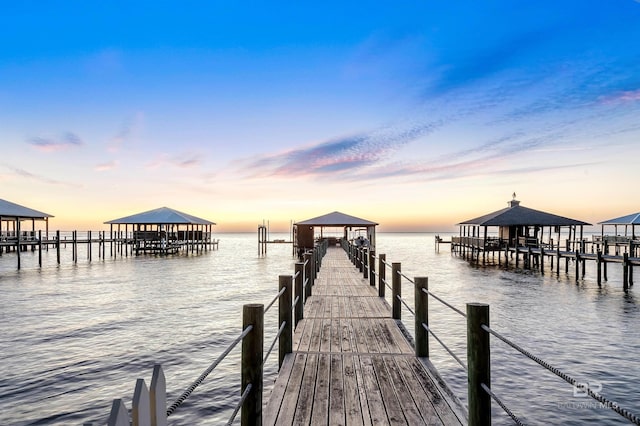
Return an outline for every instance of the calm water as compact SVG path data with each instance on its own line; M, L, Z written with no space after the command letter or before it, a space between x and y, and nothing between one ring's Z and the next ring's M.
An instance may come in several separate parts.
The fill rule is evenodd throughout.
M81 248L77 265L71 263L71 249L63 250L62 265L55 265L55 250L44 254L44 268L37 268L37 253L23 253L23 270L15 271L15 254L0 257L0 425L105 423L113 398L123 398L129 407L136 379L142 377L149 383L154 362L164 364L170 404L196 379L240 332L243 303L268 303L276 293L278 274L292 274L294 261L289 245L270 245L267 257L258 257L256 234L220 234L220 249L200 255L122 257L99 260L95 251L90 264ZM429 276L430 290L462 310L467 302L490 303L492 327L568 374L601 388L601 393L635 413L640 413L637 385L640 378L640 333L638 329L640 313L634 286L626 295L622 290L620 266L609 266L609 281L598 287L595 281L595 265L587 264L586 277L576 285L571 266L569 275L528 271L474 266L451 254L447 245L436 254L433 234L378 234L378 253L386 253L388 262L400 262L407 276ZM627 424L626 420L591 399L575 396L571 385L492 338L492 388L518 416L529 424ZM222 424L229 418L239 394L239 350L235 350L204 382L170 418L172 424ZM465 319L433 300L430 306L430 326L457 355L466 358ZM432 361L463 401L467 400L465 371L431 339ZM277 356L272 354L266 367L266 393L275 377ZM275 308L267 314L267 343L273 338L277 325ZM510 424L497 405L494 414L495 424ZM403 293L412 298L412 287L404 281ZM413 324L409 312L405 310L402 318ZM288 238L272 233L271 238Z

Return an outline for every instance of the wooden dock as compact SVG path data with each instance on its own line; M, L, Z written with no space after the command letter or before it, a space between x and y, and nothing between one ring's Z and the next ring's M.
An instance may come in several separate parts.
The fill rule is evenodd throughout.
M413 348L391 315L391 307L350 262L342 248L329 247L314 285L312 295L305 304L304 317L298 324L293 339L293 353L286 355L263 413L264 425L299 425L303 424L356 425L390 424L395 425L441 424L446 425L467 424L466 410L440 378L428 359L416 357Z

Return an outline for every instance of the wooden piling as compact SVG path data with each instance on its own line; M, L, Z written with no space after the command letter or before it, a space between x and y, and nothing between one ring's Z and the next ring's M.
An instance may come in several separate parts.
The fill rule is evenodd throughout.
M294 327L303 319L304 304L305 298L303 286L304 274L304 264L298 261L295 265L295 297L299 298L295 308L295 318Z
M393 262L392 267L392 317L397 320L401 319L401 303L399 299L401 296L401 278L400 274L401 270L401 263Z
M602 253L599 249L596 254L597 277L597 282L598 286L601 286L602 276Z
M417 357L429 357L429 348L428 331L423 327L423 323L428 326L428 294L424 291L428 290L428 277L417 277L414 279L415 285L415 313L415 353Z
M262 404L263 382L263 352L264 320L264 304L247 304L243 306L243 331L249 326L253 327L252 329L243 340L242 344L241 367L241 392L244 392L247 386L251 385L252 387L242 406L241 415L241 425L246 426L258 425L262 424Z
M482 325L489 326L489 305L477 303L468 303L467 308L467 355L468 377L468 416L468 426L491 425L491 398L481 386L483 384L490 388L490 348L489 333L482 329Z
M285 325L279 339L279 367L281 367L284 360L285 355L292 352L293 333L292 316L292 292L293 288L292 281L292 276L288 275L281 275L279 278L279 284L278 289L280 292L284 287L285 291L279 296L279 326Z
M383 298L385 297L386 283L385 284L386 278L386 254L379 254L378 287L378 295Z
M304 275L304 279L306 283L305 286L305 300L312 296L311 269L311 256L309 252L304 252L303 259L305 264L304 271L305 271Z
M368 258L369 274L370 286L375 286L375 250L371 249L369 249L369 260Z
M629 256L627 252L623 253L623 260L622 264L623 270L623 288L625 291L628 290L629 284L629 275L628 271L629 267Z

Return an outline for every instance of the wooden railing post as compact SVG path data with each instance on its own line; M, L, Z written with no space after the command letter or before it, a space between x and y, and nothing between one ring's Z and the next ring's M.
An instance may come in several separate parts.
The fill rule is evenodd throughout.
M57 263L59 266L60 262L60 254L61 250L60 243L60 232L58 229L56 232L56 249Z
M481 386L483 384L490 388L490 350L489 333L482 329L482 325L489 326L489 304L469 303L467 307L467 354L468 376L468 426L491 425L491 398Z
M401 319L401 303L399 299L402 293L401 290L401 278L400 274L401 270L401 263L397 263L393 262L392 267L392 317L397 320Z
M369 258L370 260L369 254L369 250L370 249L362 247L363 266L361 270L363 273L363 277L364 279L368 279L369 275Z
M378 296L384 298L385 294L386 283L385 285L386 277L386 254L380 254L379 257L378 280Z
M241 415L241 424L244 426L262 425L263 362L264 304L247 304L243 306L243 331L249 326L253 327L242 342L241 369L241 393L250 384L252 387L242 406Z
M415 283L415 349L416 357L429 357L429 352L428 331L423 326L424 323L428 327L428 294L424 291L428 290L428 277L417 277L414 279Z
M376 283L375 278L375 250L371 249L369 249L369 259L368 263L369 267L369 274L370 286L374 286L374 288Z
M623 271L622 269L623 275L623 290L628 290L629 284L629 254L625 252L624 254L623 252L623 259L622 263Z
M310 262L311 267L310 276L309 275L310 280L310 284L312 287L315 283L316 269L316 262L315 249L310 252L310 256L311 264Z
M304 252L303 259L306 264L304 268L304 280L306 281L305 290L305 300L312 296L312 291L311 284L312 286L311 277L311 256L309 252Z
M295 309L295 324L296 328L300 320L303 319L303 315L305 298L303 287L304 273L304 264L299 262L295 263L295 295L298 299Z
M284 322L284 327L279 339L279 367L281 367L286 354L292 352L293 329L292 322L292 292L293 288L292 281L292 276L288 275L280 275L278 289L280 292L284 287L285 291L279 296L279 328Z

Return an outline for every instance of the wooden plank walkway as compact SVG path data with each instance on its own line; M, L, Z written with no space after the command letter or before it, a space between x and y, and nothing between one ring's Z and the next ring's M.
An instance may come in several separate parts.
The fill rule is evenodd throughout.
M466 414L463 407L447 388L427 360L416 358L412 348L391 315L391 308L348 259L347 254L340 248L330 247L325 256L311 296L305 305L304 318L298 325L294 334L293 353L286 356L263 413L263 424L270 425L451 425L466 423Z

